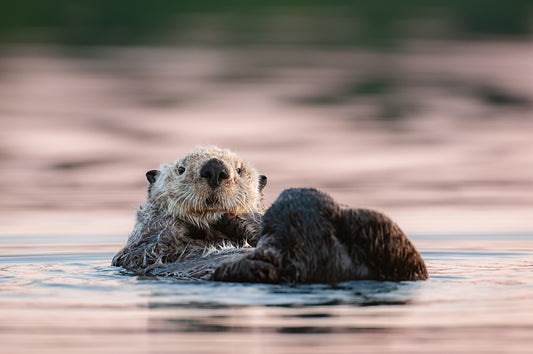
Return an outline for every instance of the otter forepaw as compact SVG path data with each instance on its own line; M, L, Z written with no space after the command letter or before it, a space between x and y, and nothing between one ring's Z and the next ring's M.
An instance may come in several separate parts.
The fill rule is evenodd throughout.
M259 260L246 258L243 258L235 262L226 263L217 268L212 276L211 280L218 281L238 282L261 283L279 283L278 277L279 278L277 269L270 263Z

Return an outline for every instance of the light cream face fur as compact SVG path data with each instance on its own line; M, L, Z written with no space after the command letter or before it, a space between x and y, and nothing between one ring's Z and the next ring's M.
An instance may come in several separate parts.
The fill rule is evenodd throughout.
M213 146L199 146L181 158L161 166L155 180L151 183L146 203L154 203L165 209L168 214L190 222L200 227L208 227L208 223L216 221L224 214L236 215L243 214L264 213L258 173L253 166L241 159L231 151ZM221 160L229 172L229 178L222 180L219 186L213 189L200 174L200 170L205 163L214 158Z

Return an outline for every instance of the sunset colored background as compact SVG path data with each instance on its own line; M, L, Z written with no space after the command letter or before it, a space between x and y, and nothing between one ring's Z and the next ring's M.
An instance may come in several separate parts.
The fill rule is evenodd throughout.
M145 198L145 171L181 156L197 144L215 144L234 150L269 178L265 197L269 205L284 188L312 185L329 193L344 204L379 209L391 215L409 233L521 231L533 229L533 46L531 42L531 4L527 1L486 1L428 2L423 6L417 1L390 2L316 1L287 1L258 5L237 1L232 5L214 1L197 2L54 1L48 2L31 1L4 5L0 17L0 168L3 178L0 203L0 233L128 233L133 225L135 208Z

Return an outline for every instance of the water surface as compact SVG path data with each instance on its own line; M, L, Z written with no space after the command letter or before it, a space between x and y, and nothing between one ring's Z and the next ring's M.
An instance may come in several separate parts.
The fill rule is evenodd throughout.
M421 251L430 271L430 279L422 282L401 282L351 281L334 285L278 285L221 283L132 276L108 264L114 253L125 239L124 235L108 235L85 237L53 236L0 236L0 338L3 352L102 352L271 353L340 353L393 351L410 353L445 352L528 352L533 342L533 234L500 234L496 235L419 235L410 237Z

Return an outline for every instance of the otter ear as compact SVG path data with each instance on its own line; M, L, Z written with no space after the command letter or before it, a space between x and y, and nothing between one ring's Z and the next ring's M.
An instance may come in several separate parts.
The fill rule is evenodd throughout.
M267 183L267 177L263 175L259 175L259 191L261 192L263 190Z
M160 173L160 171L158 170L151 170L147 172L146 173L146 177L150 184L153 184L156 180Z

